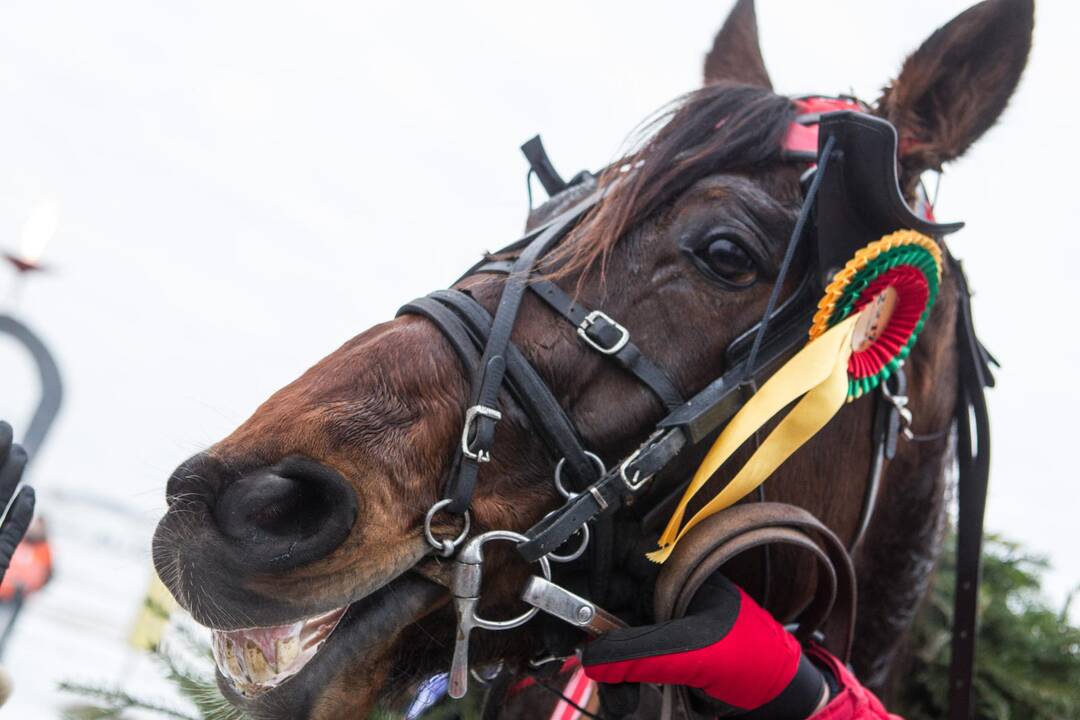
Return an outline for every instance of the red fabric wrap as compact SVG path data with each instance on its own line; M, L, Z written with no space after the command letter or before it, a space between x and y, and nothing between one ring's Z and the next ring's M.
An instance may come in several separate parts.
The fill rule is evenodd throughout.
M818 664L827 666L839 682L841 689L822 710L812 716L811 720L902 720L901 717L887 712L878 698L860 684L841 662L820 647L812 645L807 648L807 652Z
M703 648L680 653L660 655L588 666L585 670L590 678L604 683L641 682L684 685L698 688L727 705L746 710L755 709L771 701L785 689L795 675L801 654L801 648L793 636L789 633L740 588L740 606L738 616L730 631L718 641Z
M863 105L850 99L825 97L808 97L794 100L793 103L799 116L814 115L843 110L864 111ZM818 122L803 124L797 121L790 124L782 146L786 151L817 153L818 147Z

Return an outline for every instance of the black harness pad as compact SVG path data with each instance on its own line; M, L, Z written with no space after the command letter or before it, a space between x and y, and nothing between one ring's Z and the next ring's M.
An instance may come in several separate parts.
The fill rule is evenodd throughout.
M835 148L822 180L815 207L816 252L818 276L824 285L860 249L878 238L901 229L910 229L937 238L963 228L962 222L940 224L921 218L912 211L903 197L898 180L897 161L898 138L894 125L883 119L855 111L837 111L822 115L819 128L819 155L830 137L836 137Z

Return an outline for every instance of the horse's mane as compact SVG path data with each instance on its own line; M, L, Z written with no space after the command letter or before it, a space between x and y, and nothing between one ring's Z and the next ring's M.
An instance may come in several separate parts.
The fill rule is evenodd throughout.
M639 128L630 141L626 154L602 173L598 183L609 190L604 199L547 259L552 276L566 276L584 271L599 262L602 274L607 258L618 242L634 227L702 178L715 173L757 169L777 161L780 156L782 139L795 114L791 101L764 88L720 83L707 86L676 99Z

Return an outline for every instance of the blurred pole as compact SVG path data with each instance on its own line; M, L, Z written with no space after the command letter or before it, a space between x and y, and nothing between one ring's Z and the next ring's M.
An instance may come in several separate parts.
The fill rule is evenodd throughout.
M41 397L28 426L20 442L26 450L31 462L36 457L59 411L63 395L63 384L55 359L40 338L24 324L8 314L0 313L0 332L12 336L29 351L37 367L41 388Z
M0 631L0 660L3 657L6 647L18 618L24 605L25 597L21 591L17 591L10 603L7 603L7 608L8 616L7 621L2 631Z

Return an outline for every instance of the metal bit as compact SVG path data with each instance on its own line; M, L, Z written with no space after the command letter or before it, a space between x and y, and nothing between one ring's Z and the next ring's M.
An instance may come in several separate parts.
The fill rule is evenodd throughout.
M522 599L530 605L584 630L591 635L596 636L627 625L617 617L589 601L542 577L532 576L522 595Z
M448 694L455 699L460 699L467 693L468 687L469 665L469 638L472 631L475 627L475 608L479 598L455 598L455 607L458 623L453 656L450 670Z
M469 672L469 636L476 627L496 631L509 630L523 625L538 612L537 608L531 607L521 615L507 620L484 619L477 614L483 571L483 545L489 541L500 540L518 543L525 541L525 536L511 531L497 530L484 533L473 538L460 549L455 559L451 588L458 625L450 673L448 693L452 698L459 699L467 693ZM545 577L550 578L550 565L547 558L541 558L538 562Z
M460 699L467 693L469 669L469 636L477 624L476 608L479 598L483 566L482 543L470 542L457 556L455 563L451 586L458 626L450 674L448 694L453 698Z

